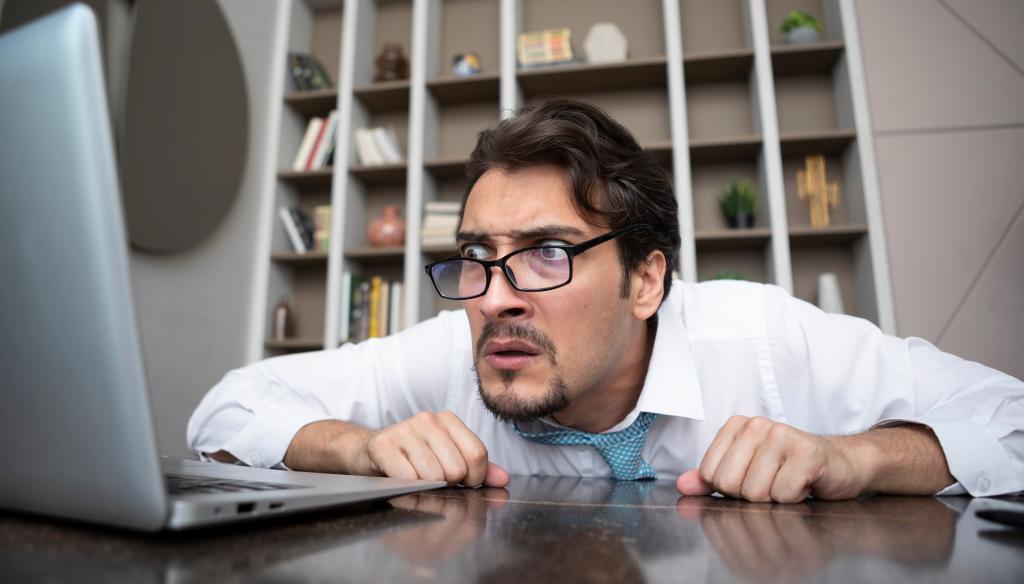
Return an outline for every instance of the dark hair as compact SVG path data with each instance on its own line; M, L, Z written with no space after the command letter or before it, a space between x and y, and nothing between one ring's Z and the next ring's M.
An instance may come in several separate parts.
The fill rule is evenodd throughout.
M663 286L664 297L668 296L672 280L672 273L681 243L677 203L669 177L654 157L640 146L630 132L598 107L573 99L554 99L520 109L514 116L481 133L466 169L468 182L462 203L463 212L470 192L479 178L490 169L510 171L550 163L565 170L572 193L572 202L577 212L590 224L605 226L613 230L641 224L651 227L616 239L623 271L622 296L629 295L629 273L654 250L662 251L667 263Z

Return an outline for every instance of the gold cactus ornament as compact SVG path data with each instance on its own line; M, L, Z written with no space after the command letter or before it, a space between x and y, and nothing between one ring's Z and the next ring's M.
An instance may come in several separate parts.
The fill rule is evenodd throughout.
M830 216L829 209L835 209L840 202L839 188L836 182L827 180L824 155L810 155L805 158L806 169L797 170L797 186L799 200L808 200L810 208L811 227L816 228L821 228L830 226Z

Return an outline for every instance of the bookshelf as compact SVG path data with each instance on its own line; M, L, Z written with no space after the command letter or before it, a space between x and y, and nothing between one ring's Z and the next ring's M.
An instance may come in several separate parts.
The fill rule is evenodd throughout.
M459 304L438 300L421 268L426 263L456 252L450 246L421 246L417 235L426 201L459 201L465 188L464 167L479 132L523 105L555 95L578 97L599 105L628 127L673 177L684 235L678 272L690 283L712 278L720 272L741 272L752 280L777 284L814 303L817 278L822 271L837 272L848 313L871 319L889 333L895 330L881 213L853 0L641 0L625 3L614 0L292 0L287 48L314 54L330 70L338 89L287 93L282 96L279 168L274 203L311 207L331 203L333 232L329 252L301 256L290 252L275 213L262 340L265 355L338 346L342 273L402 280L404 327ZM525 30L569 26L575 56L583 57L582 43L592 23L614 21L630 41L629 59L622 63L596 65L584 63L520 70L515 61L516 34ZM808 206L797 198L795 174L808 154L824 154L829 179L840 183L842 202L827 229L810 228ZM314 172L287 171L310 115L323 116L336 107L340 117L334 167ZM352 138L355 128L393 126L406 155L404 163L379 166L358 165ZM733 177L749 180L759 193L759 209L753 229L728 229L718 207L717 196ZM367 244L366 228L385 205L398 205L408 228L404 246L378 249ZM824 24L823 39L810 45L787 46L777 26L791 9L807 10ZM409 64L409 79L374 83L375 58L386 41L401 42ZM268 342L272 308L284 297L293 298L297 338ZM474 77L456 78L451 71L451 55L469 50L480 54L483 71Z

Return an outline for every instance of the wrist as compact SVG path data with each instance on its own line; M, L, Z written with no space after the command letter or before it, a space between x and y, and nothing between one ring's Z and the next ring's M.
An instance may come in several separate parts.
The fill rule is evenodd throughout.
M879 479L884 473L883 454L877 443L868 432L862 434L835 436L831 437L834 445L839 449L850 468L852 497L856 497L864 493L878 490Z

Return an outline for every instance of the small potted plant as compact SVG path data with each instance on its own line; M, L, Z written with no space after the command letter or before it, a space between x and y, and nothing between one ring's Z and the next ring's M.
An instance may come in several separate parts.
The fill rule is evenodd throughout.
M821 23L814 17L806 12L798 10L794 10L789 12L780 27L781 32L787 35L787 40L789 44L804 44L817 42L822 29Z
M721 208L731 228L753 228L755 215L757 211L757 196L753 188L747 180L732 180L722 193L719 200Z

